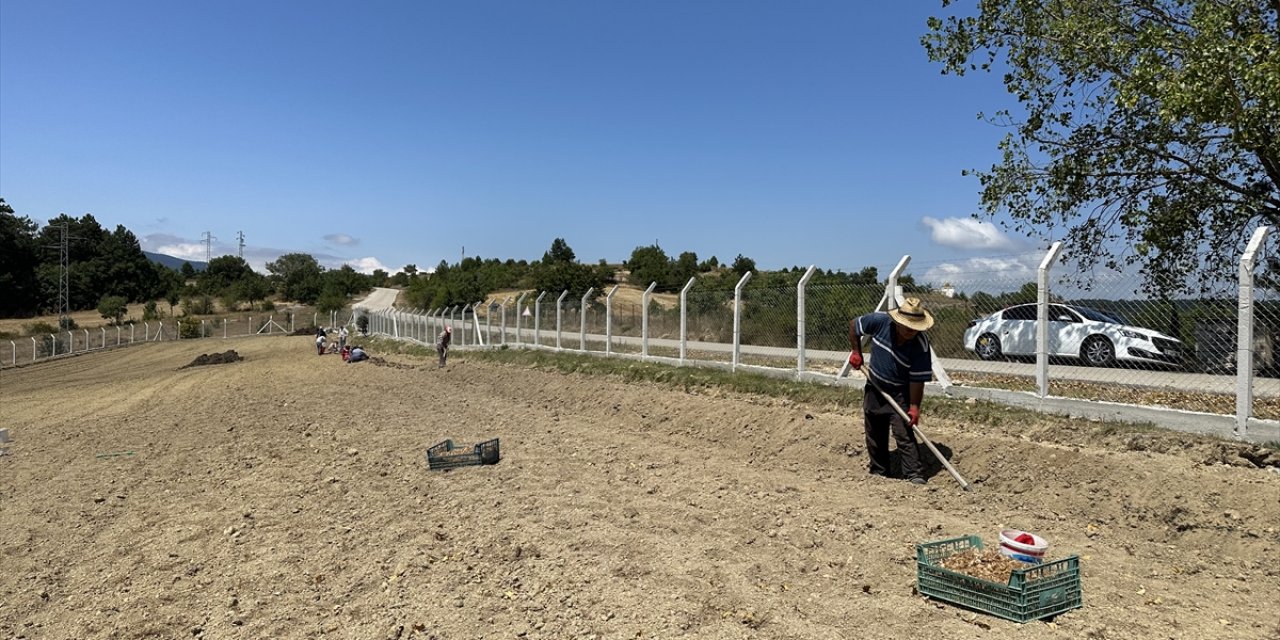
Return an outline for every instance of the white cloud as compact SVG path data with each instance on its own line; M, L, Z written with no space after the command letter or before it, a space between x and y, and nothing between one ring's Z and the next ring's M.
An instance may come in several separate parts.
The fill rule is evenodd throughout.
M375 257L365 257L348 260L344 260L343 263L349 265L356 271L366 275L371 274L376 270L380 269L391 274L394 270L387 267Z
M189 261L198 262L202 262L206 261L206 249L205 245L197 243L177 243L173 244L164 244L148 250L156 253L163 254Z
M940 220L927 216L922 219L923 224L930 228L932 242L942 246L965 249L1004 249L1014 246L1014 242L1000 231L997 226L991 223L970 218L948 218Z
M1037 271L1042 256L1029 254L1020 256L994 257L977 257L954 263L942 263L931 267L925 272L922 281L940 285L949 283L959 291L967 293L982 291L993 294L1015 290L1027 283L1036 281Z
M336 233L326 235L322 238L327 242L341 246L352 246L359 244L359 240L346 234Z

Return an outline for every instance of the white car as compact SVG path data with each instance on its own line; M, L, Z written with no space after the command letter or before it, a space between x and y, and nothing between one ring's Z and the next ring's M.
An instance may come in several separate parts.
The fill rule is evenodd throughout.
M1048 355L1058 357L1079 357L1084 363L1094 366L1114 366L1118 363L1179 365L1182 361L1184 345L1177 339L1153 330L1131 325L1112 315L1088 308L1061 304L1049 304L1048 309ZM1037 304L1024 304L1013 306L971 322L964 335L964 347L984 360L993 360L1008 356L1035 356L1036 350Z

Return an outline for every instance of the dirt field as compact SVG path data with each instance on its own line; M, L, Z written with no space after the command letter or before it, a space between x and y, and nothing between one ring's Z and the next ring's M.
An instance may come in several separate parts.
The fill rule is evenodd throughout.
M0 427L11 431L0 460L0 633L2 638L705 638L1280 638L1280 473L1205 461L1214 445L1182 436L1104 448L1074 441L1071 430L1047 433L1041 424L993 427L925 418L924 426L977 488L966 494L943 471L924 486L866 476L861 434L848 415L774 399L573 376L482 362L458 352L444 371L401 355L353 365L315 354L308 336L152 344L6 370L0 379ZM1085 606L1046 622L1019 625L931 601L913 593L915 543L975 533L993 546L1001 526L1023 527L1049 538L1054 556L1081 555ZM424 450L445 438L470 443L501 437L501 463L442 472L426 469ZM182 369L201 353L232 349L243 361Z

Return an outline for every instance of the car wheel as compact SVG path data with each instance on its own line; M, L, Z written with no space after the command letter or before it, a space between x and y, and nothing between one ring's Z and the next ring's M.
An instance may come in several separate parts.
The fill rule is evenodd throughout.
M1115 355L1114 348L1110 340L1102 336L1092 336L1085 341L1082 346L1080 356L1088 365L1101 367L1112 366L1115 362Z
M995 360L1002 358L1002 349L999 339L995 334L989 333L985 333L978 337L975 344L975 350L979 358L983 360Z

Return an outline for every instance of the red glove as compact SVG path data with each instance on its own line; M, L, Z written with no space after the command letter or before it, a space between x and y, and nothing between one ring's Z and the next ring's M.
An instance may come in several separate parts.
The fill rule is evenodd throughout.
M915 406L911 406L908 410L907 413L909 420L909 426L914 426L918 424L920 411L919 407Z
M861 352L857 350L853 350L850 355L848 361L853 369L858 370L863 366L863 358Z

